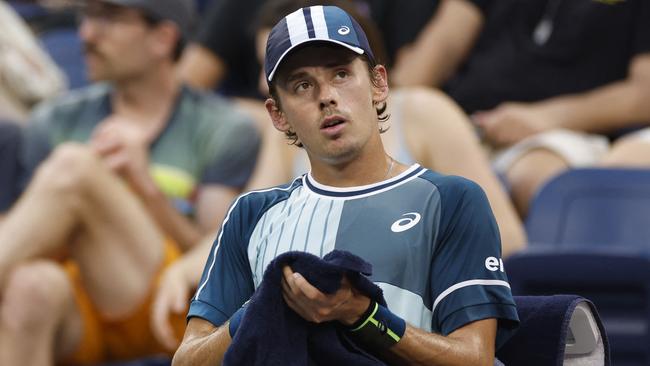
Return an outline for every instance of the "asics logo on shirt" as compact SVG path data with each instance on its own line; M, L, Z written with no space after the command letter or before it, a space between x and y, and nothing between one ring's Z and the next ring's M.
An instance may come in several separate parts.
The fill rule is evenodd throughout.
M391 231L397 233L405 231L413 227L420 221L421 217L420 213L411 212L401 215L408 217L397 220L393 223L391 227Z

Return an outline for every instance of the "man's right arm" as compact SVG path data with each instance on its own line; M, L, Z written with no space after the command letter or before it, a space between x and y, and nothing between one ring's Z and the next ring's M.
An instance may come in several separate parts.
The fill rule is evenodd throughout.
M208 321L198 317L194 317L189 320L182 343L175 354L172 363L173 366L196 365L220 365L227 350L231 343L228 324L226 323L220 327L216 327Z

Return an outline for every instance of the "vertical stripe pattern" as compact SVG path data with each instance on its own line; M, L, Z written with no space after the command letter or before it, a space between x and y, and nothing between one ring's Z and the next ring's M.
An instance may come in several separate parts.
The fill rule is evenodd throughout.
M309 39L308 37L307 26L303 15L302 8L290 14L286 17L287 25L288 30L291 43L293 45L297 44L305 40Z
M314 28L315 38L320 39L329 39L327 24L326 24L323 6L312 6L311 9L311 20Z
M304 18L305 16L305 21L308 33L308 37L312 40L315 36L313 28L311 13L311 8L303 8Z
M318 256L328 253L334 249L336 237L344 201L330 201L323 205L322 198L311 194L305 194L304 188L297 188L286 202L287 207L294 207L294 210L283 210L285 205L278 205L268 210L259 222L266 222L265 226L260 224L254 230L249 243L248 256L255 286L259 285L263 277L263 273L270 262L279 255L290 250L302 250Z

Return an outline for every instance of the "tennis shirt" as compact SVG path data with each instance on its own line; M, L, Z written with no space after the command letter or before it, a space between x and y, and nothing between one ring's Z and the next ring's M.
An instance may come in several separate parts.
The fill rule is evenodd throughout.
M478 185L461 177L441 175L415 164L398 176L375 184L350 188L337 188L318 184L309 173L297 178L288 185L243 194L233 203L212 248L198 289L191 303L187 318L200 317L217 326L222 324L249 299L262 280L265 268L279 254L293 250L305 251L321 257L335 249L346 250L368 261L373 267L372 281L382 288L389 309L415 327L445 335L472 321L489 318L499 318L497 345L503 344L518 323L517 313L501 258L501 247L498 229L486 196Z

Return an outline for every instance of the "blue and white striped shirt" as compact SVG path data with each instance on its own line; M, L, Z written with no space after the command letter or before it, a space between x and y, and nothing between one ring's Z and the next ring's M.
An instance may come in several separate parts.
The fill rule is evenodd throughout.
M191 303L188 317L202 317L217 326L222 324L250 297L259 285L266 267L277 255L292 250L306 251L321 257L334 249L347 250L363 258L374 266L370 279L382 288L389 308L413 326L445 335L472 321L488 318L501 318L497 343L504 341L518 320L515 306L502 264L499 233L487 199L479 186L465 178L439 175L416 164L398 176L372 185L349 188L338 188L320 185L308 173L284 186L246 193L238 198L232 206L214 244L198 289Z

